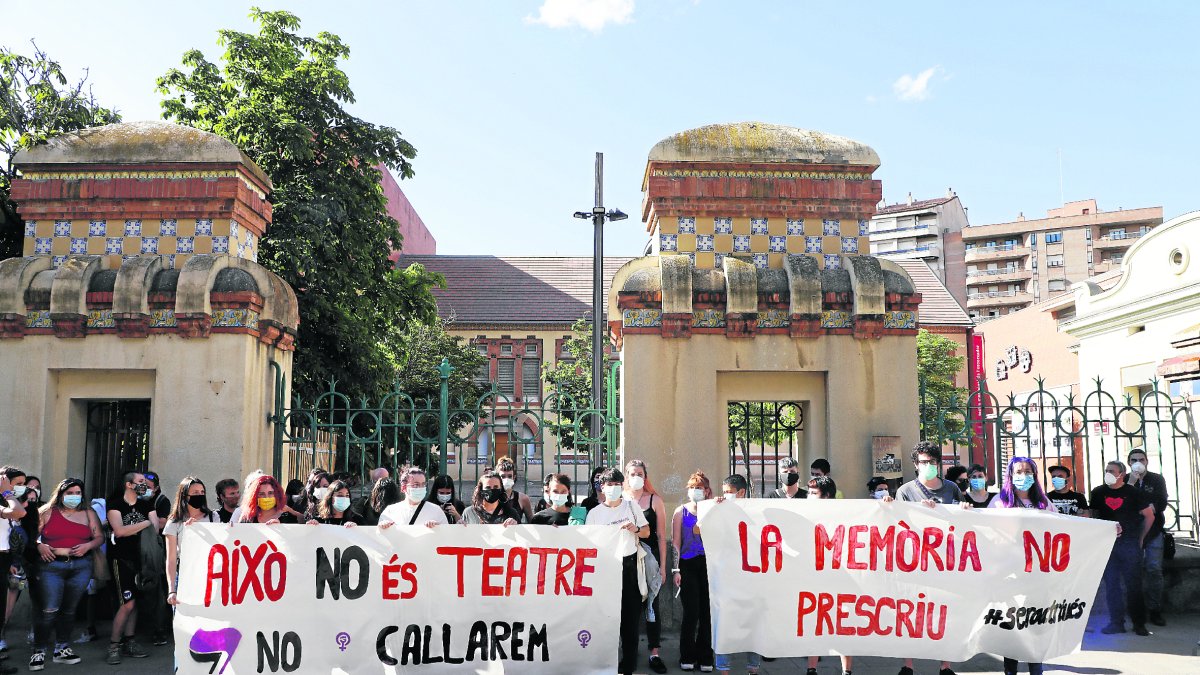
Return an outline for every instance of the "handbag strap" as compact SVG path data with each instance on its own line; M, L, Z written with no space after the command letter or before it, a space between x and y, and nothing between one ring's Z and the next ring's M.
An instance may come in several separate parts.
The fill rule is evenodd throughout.
M409 521L409 525L414 525L423 507L425 500L421 500Z

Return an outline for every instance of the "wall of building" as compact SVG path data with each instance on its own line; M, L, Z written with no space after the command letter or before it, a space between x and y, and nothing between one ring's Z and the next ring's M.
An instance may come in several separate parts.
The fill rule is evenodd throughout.
M397 220L403 240L393 258L398 257L401 253L410 255L425 254L436 254L436 240L389 171L386 167L377 167L381 172L381 183L384 194L388 201L387 208L388 214Z

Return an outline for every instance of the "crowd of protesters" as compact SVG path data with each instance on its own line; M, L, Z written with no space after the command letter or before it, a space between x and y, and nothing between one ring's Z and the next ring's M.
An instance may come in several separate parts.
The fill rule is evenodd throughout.
M43 670L47 663L78 664L72 643L97 640L96 618L106 605L113 610L106 663L150 655L135 636L148 633L154 646L170 644L182 528L197 522L270 525L298 524L352 527L515 525L609 525L625 529L620 545L623 561L620 600L621 673L632 673L638 664L639 635L645 622L649 668L659 674L669 670L660 653L659 593L669 587L677 588L682 607L679 671L730 672L734 655L714 653L705 549L698 520L700 503L752 498L750 481L738 473L724 478L717 489L702 470L688 477L684 502L671 509L652 483L646 463L635 458L622 467L595 467L586 486L573 486L570 475L546 473L540 497L517 491L517 465L506 457L480 474L469 495L458 496L456 481L445 475L429 479L420 467L374 470L355 499L356 476L313 469L304 481L290 480L286 488L273 476L257 471L242 479L222 478L210 490L201 478L185 476L171 494L163 491L159 476L151 471L127 471L105 496L87 494L82 480L69 477L49 486L14 466L0 467L0 564L8 587L7 611L0 614L0 675L13 672L5 630L21 592L30 591L31 617L29 671ZM1027 508L1065 515L1100 518L1117 523L1118 538L1103 573L1108 613L1104 633L1124 633L1127 615L1136 634L1148 636L1147 622L1162 626L1163 531L1167 492L1162 475L1149 471L1147 454L1138 447L1128 454L1129 463L1109 461L1102 484L1086 496L1070 489L1070 467L1049 466L1050 486L1043 487L1035 461L1013 456L992 491L984 466L952 467L943 472L940 446L921 442L910 453L916 478L893 489L886 479L874 476L866 485L866 498L968 508ZM781 499L844 499L824 458L811 462L808 480L801 478L799 462L788 456L778 462L779 485L760 496ZM747 673L756 674L764 657L746 653ZM854 658L842 655L840 672L850 675ZM1017 673L1017 661L1005 657L1004 672ZM906 659L898 675L913 675L913 663ZM819 661L810 656L807 675L816 675ZM952 664L943 662L938 675L953 675ZM81 633L74 632L79 613L87 624ZM1030 663L1029 673L1042 673L1042 664ZM575 504L577 492L587 496Z

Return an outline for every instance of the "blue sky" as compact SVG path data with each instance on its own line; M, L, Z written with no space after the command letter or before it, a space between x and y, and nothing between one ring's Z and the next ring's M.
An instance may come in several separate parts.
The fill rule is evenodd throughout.
M976 225L1039 215L1060 203L1059 151L1062 156L1062 193L1067 200L1095 197L1104 210L1162 205L1168 218L1200 207L1195 163L1200 147L1195 125L1200 59L1194 45L1200 2L975 2L758 2L751 0L450 0L435 2L286 2L303 21L301 33L334 32L352 47L345 66L357 97L356 115L398 128L418 150L415 178L400 184L437 238L440 253L507 254L591 254L591 226L570 216L591 206L594 152L606 153L606 204L632 216L607 228L608 254L637 255L647 239L640 220L641 180L649 147L674 132L716 122L759 120L840 134L872 145L882 158L880 177L887 201L938 196L953 186ZM215 61L217 28L252 29L246 2L3 2L0 44L25 52L31 37L72 72L88 66L97 97L130 120L159 117L154 80L195 46Z

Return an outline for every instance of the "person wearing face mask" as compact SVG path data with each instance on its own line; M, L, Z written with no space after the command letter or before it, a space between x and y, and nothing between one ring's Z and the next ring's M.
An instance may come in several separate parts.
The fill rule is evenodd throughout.
M643 602L638 579L638 541L646 539L651 531L643 510L623 498L625 477L619 469L607 468L599 476L605 501L588 512L586 525L618 526L629 534L620 536L618 553L622 556L622 573L620 631L621 655L618 671L622 675L632 675L636 669L639 644L638 624Z
M1044 492L1037 478L1037 466L1032 459L1025 457L1011 457L1007 467L1003 486L987 508L999 509L1004 508L1027 508L1057 514L1057 510ZM1019 664L1015 658L1003 657L1004 675L1016 675ZM1043 675L1043 664L1030 662L1028 666L1030 675Z
M708 580L705 553L697 518L699 502L712 498L711 482L702 471L697 470L689 477L686 489L687 501L675 510L672 517L672 531L676 561L673 580L679 591L682 607L680 635L680 671L712 672L715 663L711 637L711 621Z
M160 527L165 525L166 521L172 512L171 505L171 500L161 492L158 474L148 470L145 474L152 495L149 499L154 506L155 511L158 516Z
M520 524L524 514L507 503L501 477L497 472L488 471L482 474L474 489L472 503L463 513L461 524L465 525L484 524L500 524L506 526Z
M199 478L190 476L183 479L177 488L174 507L168 517L166 524L163 528L163 535L166 540L167 603L172 606L177 605L179 542L182 528L196 522L219 523L220 517L209 509L206 486Z
M588 512L605 501L602 490L603 485L599 478L606 468L602 466L597 466L592 471L589 479L588 492L588 496L580 503Z
M1148 458L1143 448L1139 447L1131 450L1128 456L1130 472L1126 479L1127 484L1141 492L1146 502L1154 508L1154 522L1144 541L1143 552L1144 585L1143 594L1150 623L1164 627L1166 623L1161 611L1164 586L1162 569L1163 563L1165 512L1168 502L1167 485L1162 475L1148 470Z
M986 472L983 466L978 464L973 464L967 471L966 478L969 486L967 491L962 494L963 501L969 503L975 508L987 508L996 495L987 490L988 481Z
M39 589L40 559L36 545L39 528L39 512L42 505L42 486L38 476L28 475L26 479L26 491L24 495L26 514L19 522L26 543L22 553L22 570L26 577L29 594L30 628L26 639L31 645L34 640L34 627L39 619L41 612L40 601L41 593ZM21 594L21 590L9 588L8 617L9 622Z
M113 542L109 549L109 555L114 585L119 595L120 606L113 620L106 662L113 665L121 663L122 656L144 658L150 655L134 639L137 617L138 590L135 579L141 567L140 532L148 528L160 529L158 517L151 499L153 495L143 472L130 471L124 474L117 489L106 501L108 522L112 532Z
M768 492L764 497L769 498L789 498L802 499L807 497L807 492L801 484L798 461L791 457L783 457L778 460L778 471L780 487Z
M661 498L650 483L644 461L634 458L625 465L625 497L643 511L650 528L650 535L644 540L659 566L660 579L664 586L667 581L667 566L662 563L666 560L666 522L665 509ZM657 618L659 609L656 595L646 610L646 630L648 647L650 651L649 666L655 673L665 673L667 668L660 655L661 641L661 628Z
M867 484L867 490L871 498L878 500L891 496L887 480L880 476L875 476L870 479Z
M432 505L444 511L448 524L456 524L460 521L465 510L465 505L457 499L455 483L451 476L443 474L438 476L433 479L429 493L426 498Z
M824 458L818 458L810 464L810 479L824 477L829 477L831 472L831 464ZM843 494L839 489L836 494L835 498L840 499L844 498Z
M968 468L957 464L945 470L944 479L954 483L958 486L961 492L966 493L970 488L968 473Z
M497 461L494 471L500 475L505 493L504 502L525 514L522 522L528 522L533 514L532 503L527 495L515 490L516 478L516 467L514 462L507 457L501 457Z
M349 482L342 480L335 480L329 487L324 496L306 521L307 525L338 525L346 527L353 527L357 525L352 518L351 507L351 494Z
M824 476L811 477L807 484L807 490L809 494L809 499L835 499L838 492L836 484L831 477ZM843 675L851 675L853 663L853 656L839 655ZM808 656L806 675L818 675L817 667L819 663L819 656Z
M20 521L26 514L24 495L26 474L15 466L5 466L0 469L0 583L0 588L8 589L12 566L11 533L15 522ZM6 623L6 612L0 612L0 636L2 636ZM0 658L7 657L7 647L0 638ZM16 672L16 670L0 663L0 673Z
M307 515L315 512L316 504L327 495L331 481L331 477L325 470L318 467L311 470L309 475L300 494L290 500L289 506L298 513Z
M400 471L398 476L405 499L389 506L383 510L378 519L378 528L387 529L397 524L404 525L419 525L431 528L448 524L445 511L428 503L425 498L428 493L426 473L420 467L410 466Z
M1088 508L1087 499L1083 494L1070 489L1070 481L1071 471L1068 467L1056 465L1049 467L1048 472L1051 477L1052 490L1047 493L1048 498L1060 514L1084 517L1088 516Z
M748 493L749 484L745 476L738 474L733 474L724 479L722 486L723 494L715 499L717 505L726 501L733 501L746 498ZM716 654L714 659L717 672L722 673L729 673L732 667L732 653L726 654ZM757 675L762 662L762 656L753 652L747 652L747 675ZM715 634L713 640L714 644L716 640Z
M239 509L241 523L273 525L298 523L298 519L286 504L283 488L273 476L259 472L249 482L244 491L242 505Z
M1127 484L1126 466L1118 460L1107 463L1104 477L1105 485L1094 487L1090 493L1089 506L1096 518L1116 522L1118 536L1104 572L1103 578L1109 614L1109 623L1101 631L1106 634L1125 633L1124 618L1127 609L1136 635L1143 636L1150 635L1145 626L1145 608L1142 582L1144 541L1154 524L1154 508L1139 490Z
M571 482L568 475L561 473L550 473L546 484L548 491L548 507L535 513L530 523L536 525L564 526L574 524L571 520L571 508L573 504L571 497Z

